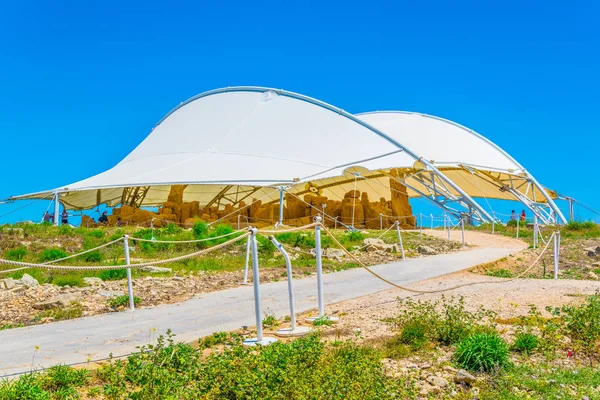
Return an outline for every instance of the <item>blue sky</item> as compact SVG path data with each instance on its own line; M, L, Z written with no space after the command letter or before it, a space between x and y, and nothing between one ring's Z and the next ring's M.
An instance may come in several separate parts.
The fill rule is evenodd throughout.
M496 2L327 2L231 2L73 1L41 2L25 1L5 2L0 13L0 155L2 163L0 198L57 187L111 168L144 138L157 121L176 104L198 93L223 86L256 85L281 88L312 96L352 112L391 109L418 111L451 119L478 131L508 151L545 185L599 209L599 190L593 169L599 149L600 34L597 19L600 8L595 2L514 1ZM37 218L46 205L37 204L2 218L0 222ZM0 205L0 215L13 209L16 205Z

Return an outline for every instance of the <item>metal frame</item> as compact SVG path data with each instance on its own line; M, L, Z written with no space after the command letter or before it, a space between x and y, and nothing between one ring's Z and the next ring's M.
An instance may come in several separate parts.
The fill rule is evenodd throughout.
M515 164L521 171L528 181L540 191L546 200L549 208L551 209L556 217L554 218L554 222L558 222L558 218L563 224L567 224L567 220L562 213L551 197L547 192L544 187L540 185L538 181L519 163L509 154L490 140L476 132L460 124L443 118L427 114L401 111L390 110L388 111L382 111L368 112L357 114L357 116L369 114L389 113L408 114L417 114L423 117L433 119L447 123L465 131L470 134L485 142L504 155L509 160Z

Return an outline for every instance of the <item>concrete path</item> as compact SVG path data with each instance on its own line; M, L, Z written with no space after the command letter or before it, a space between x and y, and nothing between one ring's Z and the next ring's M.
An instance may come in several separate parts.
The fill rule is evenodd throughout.
M181 303L137 310L133 313L125 312L106 314L42 325L0 331L0 376L51 366L60 363L76 363L108 357L110 353L117 356L135 351L137 346L150 342L170 328L178 341L192 341L215 332L239 329L242 325L255 326L253 291L251 285L232 289L208 293ZM371 267L379 274L395 283L404 285L450 273L495 260L520 250L519 248L480 248L473 250L414 259ZM360 268L324 275L324 291L326 304L330 305L345 300L379 292L391 287ZM288 314L287 280L260 285L263 311L282 317ZM295 281L296 310L302 312L316 308L316 276Z

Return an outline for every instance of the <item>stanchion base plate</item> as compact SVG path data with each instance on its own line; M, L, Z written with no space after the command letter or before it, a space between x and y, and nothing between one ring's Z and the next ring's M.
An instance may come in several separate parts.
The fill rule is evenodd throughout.
M297 337L304 336L311 332L313 330L309 327L299 326L301 327L296 327L296 329L286 328L280 329L276 331L276 335L282 337Z
M338 317L326 316L321 317L315 316L317 317L309 317L304 320L309 323L314 323L315 320L323 318L324 319L328 319L328 320L333 322L337 322L339 319Z
M247 339L243 341L243 345L248 346L255 346L260 345L264 346L277 342L278 340L277 338L269 337L262 337L264 338L260 341L256 338Z

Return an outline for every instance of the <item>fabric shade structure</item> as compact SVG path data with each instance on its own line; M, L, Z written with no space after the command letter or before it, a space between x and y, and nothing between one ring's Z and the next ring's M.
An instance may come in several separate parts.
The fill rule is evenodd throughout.
M48 191L14 197L10 199L44 198L55 193L66 209L84 210L103 204L111 206L133 202L138 206L158 206L165 202L173 185L187 185L183 194L183 201L198 201L202 206L236 204L253 198L266 202L279 202L281 186L294 195L312 192L341 199L347 191L357 189L374 198L390 198L390 180L397 181L409 197L424 197L457 216L467 213L482 221L491 221L493 217L472 198L520 199L549 222L554 217L564 218L552 200L554 193L546 191L513 159L486 139L456 124L433 117L401 112L369 113L356 116L317 100L287 91L257 87L232 87L207 92L194 97L181 104L164 117L132 152L113 168L84 180ZM553 210L543 214L542 209Z

